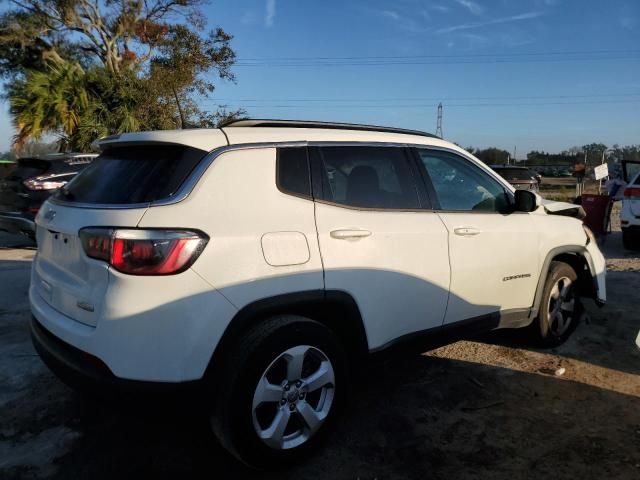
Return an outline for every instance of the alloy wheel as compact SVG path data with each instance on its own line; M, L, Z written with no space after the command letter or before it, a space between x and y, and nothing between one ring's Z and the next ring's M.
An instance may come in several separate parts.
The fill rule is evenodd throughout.
M567 277L561 277L555 283L550 292L548 303L548 323L550 331L554 336L559 337L563 335L570 327L575 313L575 301L574 286L572 280Z
M253 424L258 437L268 446L277 450L284 450L294 448L305 443L317 432L327 418L332 407L335 393L335 374L331 362L325 353L315 347L307 345L300 345L288 349L279 355L265 370L259 380L254 393L252 407Z

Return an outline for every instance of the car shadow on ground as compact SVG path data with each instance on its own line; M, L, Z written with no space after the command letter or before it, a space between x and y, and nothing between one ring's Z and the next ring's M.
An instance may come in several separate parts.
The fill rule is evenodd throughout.
M635 343L640 327L639 293L640 289L640 273L636 271L609 271L607 277L608 303L600 309L589 299L583 299L586 315L582 316L576 329L566 343L551 349L541 349L531 342L527 330L499 330L474 338L475 341L512 348L523 349L544 354L557 355L616 371L640 375L640 350Z
M320 479L353 478L632 478L640 472L640 400L636 397L544 375L527 373L475 363L416 355L375 362L359 374L359 381L353 385L352 401L323 448L307 461L279 472L261 473L242 466L222 450L214 440L204 416L189 400L169 403L157 398L131 402L98 400L77 395L46 372L26 395L5 405L1 436L14 445L40 438L50 430L64 428L69 442L66 454L43 465L37 458L48 453L31 450L0 471L5 479L36 477L45 472L61 479L76 478L108 479L119 478L313 478Z

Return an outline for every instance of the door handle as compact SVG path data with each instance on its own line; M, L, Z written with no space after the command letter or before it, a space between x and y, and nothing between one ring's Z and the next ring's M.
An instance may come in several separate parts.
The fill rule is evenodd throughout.
M348 240L353 239L357 239L367 237L373 233L367 230L355 229L345 229L343 230L335 230L330 232L330 236L335 239Z
M473 227L459 227L454 229L454 233L457 235L462 236L473 236L477 235L481 233L481 230L478 229Z

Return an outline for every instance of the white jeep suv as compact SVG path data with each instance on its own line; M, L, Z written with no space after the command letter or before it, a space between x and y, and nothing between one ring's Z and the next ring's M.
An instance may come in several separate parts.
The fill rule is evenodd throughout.
M327 430L344 400L354 365L366 355L400 345L438 345L491 329L529 327L533 338L546 345L557 345L569 335L578 320L579 296L605 302L605 262L590 232L582 226L580 206L543 201L536 193L515 190L488 167L457 146L425 133L379 127L311 122L243 120L218 129L145 132L110 136L98 142L102 154L84 171L43 205L36 219L38 252L33 264L29 296L33 314L32 335L37 350L50 368L71 385L147 386L199 385L209 400L212 429L222 445L245 463L261 467L287 460L310 449Z
M623 164L624 178L628 182L623 192L622 205L620 215L623 243L624 247L630 250L640 250L640 162L636 161L625 161Z

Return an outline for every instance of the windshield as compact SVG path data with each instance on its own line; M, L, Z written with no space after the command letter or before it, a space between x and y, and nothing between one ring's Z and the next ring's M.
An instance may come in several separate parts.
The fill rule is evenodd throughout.
M95 160L70 183L56 194L56 198L60 198L66 201L99 204L121 204L146 203L169 197L175 193L206 152L201 150L177 145L145 145L137 146L114 147L107 150Z

